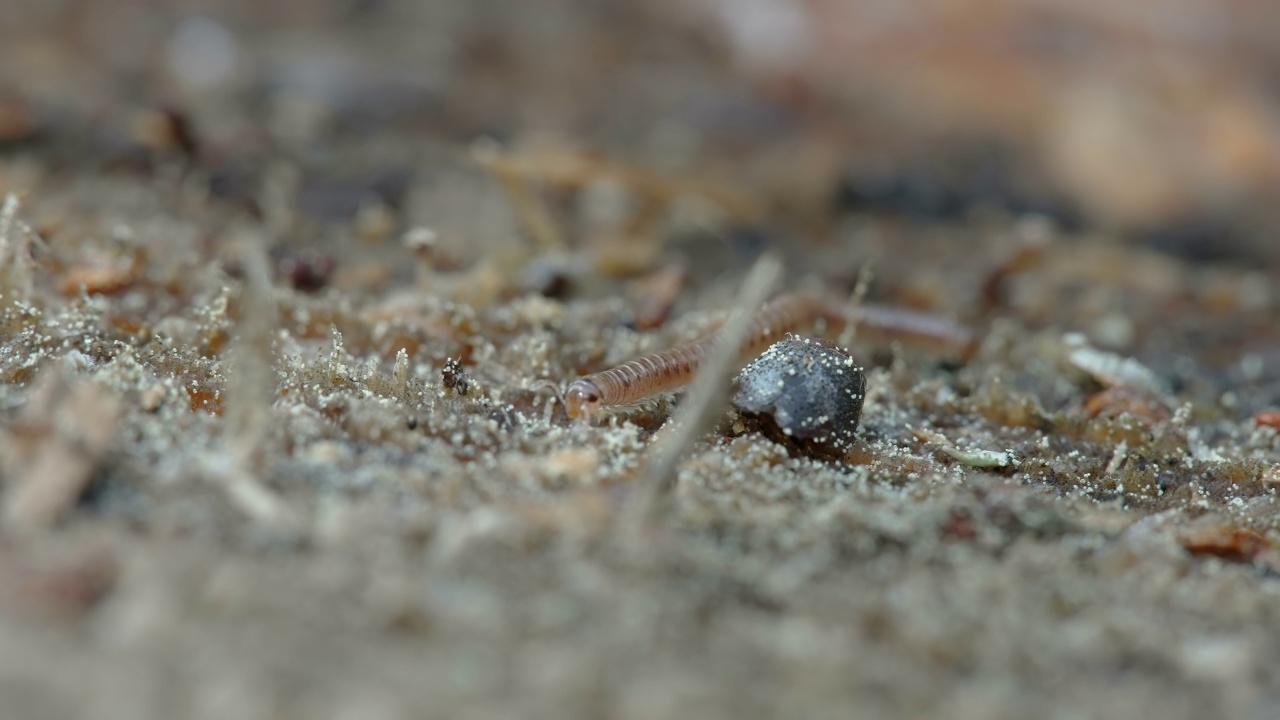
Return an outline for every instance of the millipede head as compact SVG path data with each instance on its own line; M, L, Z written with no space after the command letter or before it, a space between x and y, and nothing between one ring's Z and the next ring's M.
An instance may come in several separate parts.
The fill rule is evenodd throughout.
M592 380L579 379L568 388L564 400L567 413L572 418L590 420L599 413L603 406L603 395L599 387Z

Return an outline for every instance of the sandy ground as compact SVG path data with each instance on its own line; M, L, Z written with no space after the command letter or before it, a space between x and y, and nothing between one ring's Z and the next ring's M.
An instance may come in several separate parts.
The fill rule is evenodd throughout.
M939 102L918 43L826 43L789 66L795 34L852 12L864 28L869 4L743 2L770 18L764 37L719 4L374 2L7 4L0 127L0 314L0 715L7 718L822 717L915 718L1280 717L1280 414L1279 256L1270 165L1277 98L1249 82L1280 67L1253 24L1270 19L1263 3L1146 36L1147 46L1235 84L1183 78L1181 102L1218 109L1185 127L1161 123L1131 155L1097 160L1168 106L1116 106L1103 77L1164 98L1160 63L1103 73L1011 41L999 53L1027 53L1026 75L996 83L988 42L1047 21L1021 3L973 3L983 34L954 16L880 32L945 37L946 79L988 77ZM868 378L857 443L831 458L780 444L723 404L700 426L681 395L591 423L570 420L554 396L581 375L704 336L741 302L744 279L765 251L783 262L774 290L845 300L865 276L866 302L932 314L975 333L969 351L893 332L859 332L849 348ZM1081 12L1063 19L1107 57L1131 58L1133 17ZM1001 94L1027 91L1083 112L1027 116ZM903 53L891 67L832 72L871 49ZM1183 174L1167 183L1158 162L1174 157Z

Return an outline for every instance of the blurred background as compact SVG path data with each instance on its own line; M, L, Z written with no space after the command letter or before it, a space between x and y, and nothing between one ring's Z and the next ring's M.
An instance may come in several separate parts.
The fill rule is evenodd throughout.
M428 0L281 0L276 2L148 0L9 0L0 7L0 142L9 158L38 153L41 167L7 166L0 189L31 186L65 168L93 165L134 172L177 157L204 169L214 196L250 203L266 166L284 157L301 170L296 208L325 220L348 219L372 196L396 212L440 215L412 209L415 188L440 177L442 157L483 137L510 148L546 147L733 188L773 227L821 240L843 213L873 210L926 222L955 220L977 212L1038 213L1071 230L1090 229L1196 260L1274 261L1280 167L1280 5L1264 0L1134 0L988 0L901 2L890 0Z
M0 0L0 518L0 716L118 718L410 718L439 707L443 717L661 717L844 716L851 702L873 717L950 718L1066 717L1280 717L1280 606L1276 605L1280 392L1280 1L1251 0ZM866 301L930 312L973 328L984 344L969 364L859 342L853 350L872 378L855 466L791 458L752 431L698 442L671 493L672 532L654 533L653 562L626 559L613 541L632 480L644 476L652 424L565 424L542 389L705 333L765 247L783 254L788 273L777 289L844 299L869 284ZM36 525L67 519L47 534L16 533L13 488L53 489ZM1024 464L989 473L938 449L942 436ZM467 398L446 361L465 365Z

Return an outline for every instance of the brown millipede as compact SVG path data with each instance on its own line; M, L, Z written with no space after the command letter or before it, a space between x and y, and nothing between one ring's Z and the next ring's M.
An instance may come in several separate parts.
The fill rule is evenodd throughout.
M603 412L636 404L655 394L671 391L686 385L693 377L718 340L718 333L713 333L693 343L644 356L609 369L581 377L570 386L563 399L569 417L590 419ZM739 351L741 361L750 359L787 335L823 324L826 334L840 333L847 321L847 311L841 304L801 295L786 295L771 302L753 319L748 334ZM894 339L940 351L966 353L972 348L973 337L970 331L938 316L884 306L862 305L856 320L859 332L883 340Z

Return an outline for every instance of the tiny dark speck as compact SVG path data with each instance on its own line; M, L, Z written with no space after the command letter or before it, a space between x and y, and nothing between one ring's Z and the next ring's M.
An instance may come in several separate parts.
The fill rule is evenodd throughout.
M459 396L464 396L468 393L470 386L470 380L463 370L460 360L450 358L446 361L441 373L441 383L444 388L454 390Z

